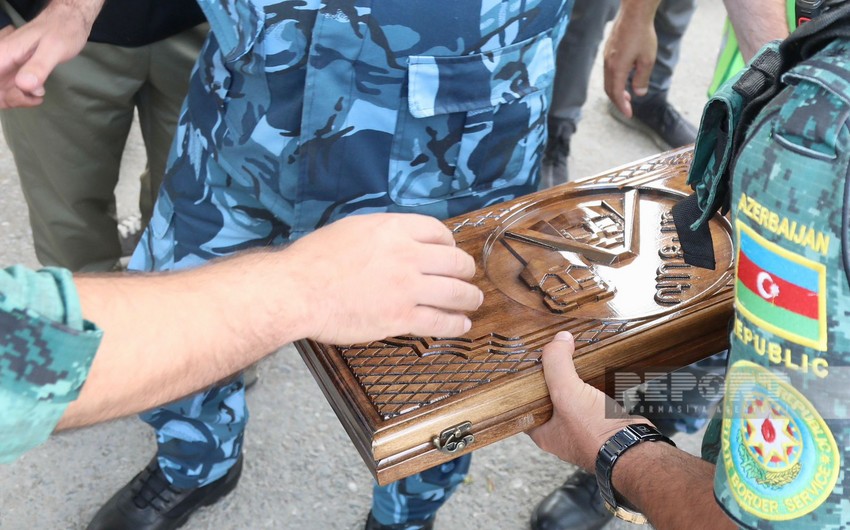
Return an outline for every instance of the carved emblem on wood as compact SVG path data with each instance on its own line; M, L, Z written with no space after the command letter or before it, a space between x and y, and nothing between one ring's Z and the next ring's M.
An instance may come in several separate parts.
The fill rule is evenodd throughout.
M716 271L694 268L684 263L670 211L681 196L661 189L645 188L635 189L605 186L546 199L531 205L505 219L484 247L485 272L493 285L516 302L532 309L572 317L631 320L644 318L665 313L716 288L725 279L726 271L721 265ZM731 252L731 241L721 233L718 240L721 253Z

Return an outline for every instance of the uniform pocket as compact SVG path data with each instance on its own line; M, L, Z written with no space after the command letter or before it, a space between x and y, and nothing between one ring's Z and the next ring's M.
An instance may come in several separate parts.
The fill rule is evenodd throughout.
M849 44L835 43L820 54L795 66L783 75L782 81L795 88L790 97L790 102L782 112L783 120L774 127L774 138L781 144L806 156L827 160L834 160L842 148L839 138L850 118L850 63L846 58Z
M389 194L395 203L405 206L416 206L451 198L467 196L495 188L521 184L529 180L545 135L545 118L554 70L554 52L552 36L547 32L510 46L477 54L461 56L410 56L407 77L407 96L399 115L392 147L389 174Z

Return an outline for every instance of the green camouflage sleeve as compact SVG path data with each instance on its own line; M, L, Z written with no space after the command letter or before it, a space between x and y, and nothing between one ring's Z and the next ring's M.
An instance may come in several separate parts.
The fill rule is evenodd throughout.
M103 333L91 323L83 319L76 289L70 272L64 269L48 268L37 272L18 266L0 270L0 411L0 462L12 461L24 452L45 441L55 427L70 402L76 399L85 380Z

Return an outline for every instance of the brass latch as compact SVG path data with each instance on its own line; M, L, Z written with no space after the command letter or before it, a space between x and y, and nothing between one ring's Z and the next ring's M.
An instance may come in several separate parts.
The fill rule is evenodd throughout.
M438 437L434 437L432 441L436 448L441 452L447 454L453 454L462 451L475 441L474 435L470 432L472 427L472 423L468 421L445 430Z

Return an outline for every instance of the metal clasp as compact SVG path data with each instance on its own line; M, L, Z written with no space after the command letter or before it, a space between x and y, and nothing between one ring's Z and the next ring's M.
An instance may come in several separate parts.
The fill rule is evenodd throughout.
M441 452L447 454L453 454L462 451L475 441L474 435L471 432L472 424L468 421L445 430L438 437L434 437L432 441L436 448Z

